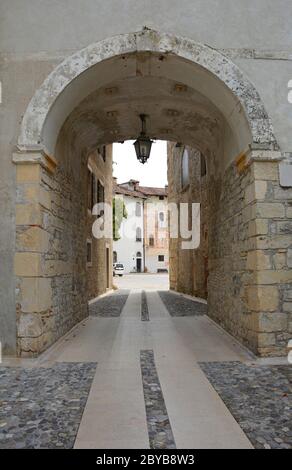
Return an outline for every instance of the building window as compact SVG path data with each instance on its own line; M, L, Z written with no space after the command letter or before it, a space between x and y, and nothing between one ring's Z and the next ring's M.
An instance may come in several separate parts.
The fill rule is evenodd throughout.
M88 210L92 210L95 204L101 202L105 202L104 199L104 187L102 183L98 180L96 176L90 168L88 168Z
M137 227L136 232L136 242L141 242L142 240L142 232L140 227Z
M88 177L87 182L88 180L87 190L88 188L88 208L91 212L92 206L92 176L93 174L89 168L87 173Z
M140 202L136 202L136 208L135 213L137 217L141 217L142 211L141 204Z
M103 184L98 179L97 186L97 202L100 203L104 203L105 201L105 193Z
M91 174L91 182L90 180L91 186L91 208L92 210L94 206L97 202L97 179L94 173L92 171Z
M99 154L102 158L105 163L106 159L106 145L103 145L98 147L98 152Z
M106 145L101 145L103 146L99 147L99 152L102 157L102 158L105 163L106 159Z
M158 255L158 261L160 262L164 262L164 255Z
M136 254L136 258L142 258L142 256L141 252L138 251Z
M92 266L92 240L88 239L87 242L87 266Z
M181 182L182 188L185 188L189 183L189 154L186 148L184 148L184 149L181 162Z
M115 251L113 251L113 263L117 263L117 252Z
M159 212L158 215L158 219L159 227L162 228L165 226L165 213L163 212Z
M88 209L91 211L96 203L104 203L105 201L105 194L104 187L100 180L98 180L96 176L90 168L88 168Z
M164 196L159 196L159 200L164 200Z
M201 177L204 177L207 173L206 163L206 159L205 159L204 155L200 154L200 161L201 173Z
M150 235L149 238L149 246L152 246L153 248L154 244L154 239L153 235Z

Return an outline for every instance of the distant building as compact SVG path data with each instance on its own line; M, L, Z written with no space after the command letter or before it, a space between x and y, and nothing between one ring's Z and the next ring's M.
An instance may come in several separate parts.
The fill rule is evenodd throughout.
M129 181L121 184L113 183L114 197L123 199L128 215L127 219L123 219L120 229L120 239L113 242L113 261L123 263L125 268L125 273L136 272L149 272L153 273L162 272L168 272L169 259L168 254L168 235L167 188L157 188L140 186L138 181L134 180Z
M144 226L144 204L145 196L140 192L135 190L135 184L138 183L132 180L128 184L118 185L114 182L114 196L117 198L121 198L125 204L128 217L123 219L119 231L120 235L120 239L113 242L113 262L119 262L123 263L125 269L125 273L136 272L144 272L144 244L143 240Z

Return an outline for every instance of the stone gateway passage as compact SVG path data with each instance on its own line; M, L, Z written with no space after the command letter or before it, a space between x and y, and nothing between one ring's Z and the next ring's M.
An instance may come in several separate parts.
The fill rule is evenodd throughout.
M291 29L292 1L186 0L178 2L129 0L86 0L86 9L79 0L56 2L29 0L25 2L0 0L0 62L0 236L0 448L187 449L214 448L291 448L291 426L288 415L291 406L292 312L292 78ZM115 463L126 466L130 463L122 460Z

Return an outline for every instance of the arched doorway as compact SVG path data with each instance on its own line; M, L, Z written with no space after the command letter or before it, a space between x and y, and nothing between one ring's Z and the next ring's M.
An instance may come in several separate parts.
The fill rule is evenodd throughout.
M141 252L137 252L136 255L136 272L141 273L142 271L142 254Z
M95 167L97 198L107 199L111 193L111 179L109 171L111 165L110 146L107 156L100 159L105 145L137 137L140 131L139 113L150 116L148 129L150 137L180 143L202 153L206 159L210 191L209 200L212 211L209 220L209 294L209 314L252 349L258 350L258 332L264 331L259 325L259 312L257 300L253 303L254 296L258 299L258 278L252 275L258 266L247 268L247 247L251 237L249 226L253 220L251 205L258 197L255 193L254 162L277 161L279 155L270 120L255 88L232 61L213 49L187 39L149 30L141 32L114 37L89 46L65 60L49 76L33 97L23 118L18 144L19 151L13 157L23 178L18 178L20 188L31 185L37 197L27 202L35 208L34 214L41 219L46 214L47 225L42 226L37 236L41 241L39 252L16 252L16 273L21 294L19 305L19 324L27 318L27 301L33 288L36 293L40 288L46 292L46 303L37 306L38 316L35 309L30 319L32 328L36 328L41 318L46 327L36 341L19 338L19 354L38 354L87 314L86 260L84 247L88 186L88 165ZM170 275L174 288L184 291L191 278L178 276L189 258L187 254L181 257L181 269L177 264L176 256L170 259ZM229 247L225 243L226 219L233 222L238 219L242 220L242 237L234 236ZM111 240L105 240L104 245L99 241L95 250L103 255L101 266L111 263L106 255ZM36 224L28 217L21 225L21 230L35 230ZM22 267L30 255L33 259L33 273L28 273ZM57 247L50 242L57 230L60 242ZM62 314L70 305L70 316ZM237 198L238 186L242 192ZM65 297L69 304L62 304Z

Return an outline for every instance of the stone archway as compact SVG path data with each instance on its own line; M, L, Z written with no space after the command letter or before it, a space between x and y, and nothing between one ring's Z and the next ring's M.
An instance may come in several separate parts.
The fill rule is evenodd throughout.
M189 39L147 29L142 31L113 37L88 46L62 62L48 77L32 98L23 117L18 142L19 149L26 150L41 149L52 155L53 148L48 141L44 142L44 134L46 125L49 134L48 116L58 98L73 81L79 78L87 71L99 63L118 56L139 52L150 52L160 54L172 54L189 61L207 70L224 84L229 93L237 99L238 103L234 102L234 107L241 105L249 125L252 136L252 144L260 144L261 149L271 150L277 148L277 144L273 135L272 125L261 99L254 86L233 62L228 58L214 49L202 44L197 43ZM83 99L82 94L75 98L79 100ZM53 142L55 137L50 136ZM223 98L218 97L218 102ZM58 123L62 125L62 119ZM232 113L232 109L227 111Z
M50 220L55 217L53 205L56 191L63 197L62 190L73 182L67 174L65 180L60 180L60 158L66 154L66 166L70 165L70 153L78 149L80 160L74 174L78 175L87 170L85 161L98 144L109 144L118 140L128 139L138 132L137 123L128 119L123 127L109 104L117 106L123 118L128 106L127 88L124 102L112 98L116 89L131 79L133 94L133 118L138 114L139 77L153 78L164 87L169 83L169 93L164 99L171 103L181 104L178 115L182 113L189 99L182 100L180 93L189 90L196 104L196 113L185 115L180 135L175 129L159 128L154 116L153 136L167 140L181 141L190 146L196 146L209 156L208 168L211 168L220 194L227 174L234 192L239 184L242 189L230 216L244 218L244 243L233 243L233 255L230 280L236 280L232 295L235 300L226 302L226 312L217 316L218 296L214 297L210 308L214 310L213 317L254 351L264 355L280 353L283 349L275 334L285 332L287 328L281 310L279 291L288 279L287 274L278 276L261 271L262 251L271 247L273 234L267 221L277 210L280 218L285 218L285 208L275 204L270 213L268 185L278 185L278 161L281 157L273 132L271 122L257 91L234 63L213 48L179 37L146 29L139 32L114 37L89 46L63 61L48 77L32 98L23 118L18 143L18 151L12 156L17 168L18 191L24 195L24 204L16 209L18 230L22 241L15 257L15 272L19 289L18 320L19 354L36 356L87 314L83 297L81 306L73 304L77 315L59 326L62 313L54 299L54 292L63 288L60 277L69 275L68 295L84 292L82 281L77 275L71 279L72 263L59 259L51 259L49 252L52 234L46 225L46 214L50 214ZM89 103L100 100L99 89L111 98L101 103L117 127L115 133L112 121L106 126ZM177 116L170 106L163 115L166 124ZM214 260L221 247L214 243ZM162 100L159 88L152 98ZM200 126L191 126L194 116L200 122ZM234 317L232 312L239 306L241 314ZM221 145L222 134L226 136L226 146ZM225 164L217 172L220 157ZM68 202L74 189L70 188L67 195ZM85 184L80 180L80 191L85 190ZM226 298L231 295L226 289L222 295ZM232 200L233 191L229 191L228 201ZM219 206L218 210L225 214L224 206ZM78 128L82 118L85 124ZM270 279L273 286L267 290Z

